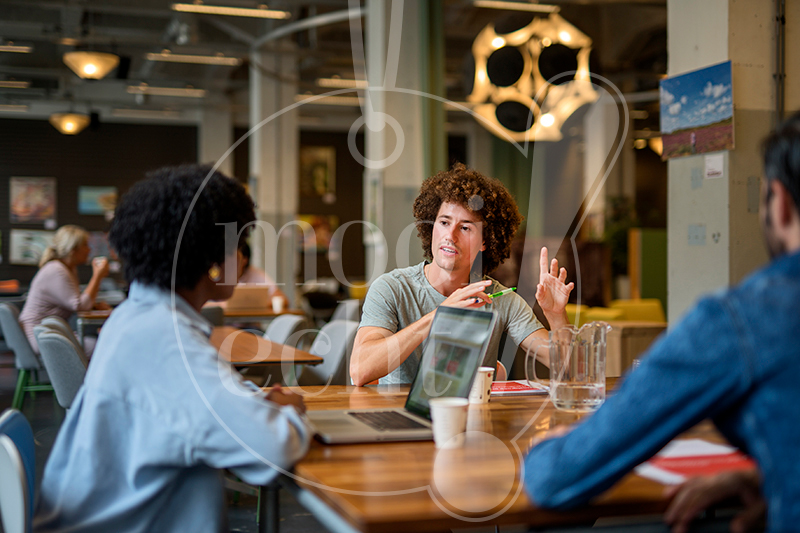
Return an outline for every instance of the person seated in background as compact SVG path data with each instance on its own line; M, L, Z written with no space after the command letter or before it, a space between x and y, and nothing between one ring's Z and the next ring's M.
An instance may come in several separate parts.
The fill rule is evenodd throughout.
M464 308L485 308L499 314L483 366L496 367L501 334L506 331L513 341L525 348L548 338L548 333L536 318L531 308L519 294L511 293L493 299L487 296L506 288L487 276L510 255L511 243L522 219L513 197L500 181L485 176L459 163L425 180L412 209L426 260L417 265L397 269L381 276L372 284L365 299L360 326L355 340L350 369L353 382L359 387L379 378L381 384L413 382L422 353L421 344L428 334L436 309L441 305ZM573 284L565 285L566 269L559 270L555 258L548 267L547 249L543 247L540 258L540 279L535 296L552 328L569 325L565 309Z
M276 386L267 394L246 389L241 378L209 342L211 327L199 311L208 298L228 299L235 285L224 279L225 265L238 264L238 242L226 242L223 226L234 221L239 231L255 218L252 201L239 182L199 165L163 168L135 185L120 199L110 231L110 242L121 258L130 287L129 296L106 321L85 379L60 430L45 468L34 525L36 531L122 532L127 531L222 531L225 523L223 482L220 469L228 469L247 483L260 486L269 483L281 469L288 469L306 453L312 433L303 416L304 406L301 397Z
M239 284L265 286L270 288L268 299L265 303L265 307L272 307L272 299L276 296L283 298L283 308L287 309L289 305L288 299L284 292L279 289L275 281L263 270L256 267L251 264L251 248L247 242L243 242L240 248L240 260L242 263L242 273L238 281Z
M96 309L109 309L108 305L96 301L101 282L110 273L107 258L96 258L92 263L92 276L85 290L80 291L77 267L87 263L90 252L88 241L89 235L83 228L73 225L65 225L58 229L54 236L52 245L45 249L39 264L39 269L33 279L24 305L19 317L19 321L35 352L39 352L33 330L44 318L55 315L67 320L76 312Z
M648 350L638 368L627 374L616 392L598 410L566 435L546 440L532 448L525 461L524 482L531 499L541 507L564 509L584 504L662 448L668 441L709 417L727 440L754 458L760 472L728 479L728 490L713 490L714 498L702 500L704 506L733 493L752 494L754 485L759 487L767 506L768 531L796 531L800 522L800 463L796 458L800 435L800 388L797 383L800 365L796 339L800 324L800 114L793 115L764 140L764 176L762 180L760 220L771 262L737 285L704 298ZM698 500L687 496L697 481L678 489L673 508L665 517L680 532L701 507L685 503ZM754 498L748 497L744 502L753 513ZM719 487L719 477L711 485Z

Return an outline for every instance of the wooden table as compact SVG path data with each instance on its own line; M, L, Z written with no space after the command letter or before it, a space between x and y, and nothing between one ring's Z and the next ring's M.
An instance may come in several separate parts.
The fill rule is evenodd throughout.
M271 306L267 307L234 309L228 309L223 302L210 302L204 307L222 307L225 324L231 324L251 322L260 322L273 319L279 316L288 314L301 316L306 313L300 309L285 309L280 312L275 312Z
M533 440L554 427L575 422L581 416L556 411L545 396L493 398L488 405L471 405L469 413L467 442L463 448L447 451L437 450L432 441L370 444L326 445L314 441L307 456L296 465L293 477L282 476L281 483L331 531L392 532L419 531L445 531L452 528L485 527L492 525L521 524L537 527L557 527L592 523L600 517L657 514L663 513L667 505L661 484L631 474L587 506L566 512L547 511L535 507L527 497L520 482L520 465ZM390 391L387 386L370 387L332 386L323 391L321 387L306 387L297 391L307 395L306 404L310 410L403 406L408 390L407 385ZM277 528L276 516L268 517L260 526L264 530ZM709 424L693 431L705 436L713 432ZM262 517L270 508L269 498L263 498Z
M274 318L283 314L304 315L304 311L297 309L286 309L280 313L275 313L271 308L243 309L229 310L223 307L223 311L226 322L236 322L259 321ZM92 310L90 311L82 311L77 313L77 328L78 340L83 343L84 332L85 326L102 326L110 316L111 310Z
M91 310L89 311L79 311L77 314L77 330L78 340L83 346L84 333L85 326L102 326L109 317L112 311L113 310Z
M253 333L228 326L214 327L210 340L211 344L218 349L220 357L225 359L237 367L254 366L279 365L283 363L291 364L316 365L322 363L325 359L286 345L275 343Z

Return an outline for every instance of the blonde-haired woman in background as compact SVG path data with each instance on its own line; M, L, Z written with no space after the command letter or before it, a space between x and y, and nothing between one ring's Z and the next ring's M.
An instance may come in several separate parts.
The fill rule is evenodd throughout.
M89 235L83 228L73 225L65 225L58 229L54 236L52 245L45 250L39 265L40 269L32 280L27 298L19 318L21 324L35 352L39 352L32 329L45 318L54 315L69 319L74 312L94 309L101 280L107 276L109 271L108 261L104 258L97 258L92 263L93 274L89 283L84 291L80 292L77 266L85 264L89 258L90 248L88 243ZM108 309L107 305L101 302L97 307Z

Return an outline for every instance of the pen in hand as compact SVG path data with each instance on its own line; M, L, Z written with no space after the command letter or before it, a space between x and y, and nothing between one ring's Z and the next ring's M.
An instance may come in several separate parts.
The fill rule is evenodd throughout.
M489 296L490 298L494 298L500 296L511 293L512 292L514 292L518 289L515 287L511 287L513 288L508 288L490 295Z

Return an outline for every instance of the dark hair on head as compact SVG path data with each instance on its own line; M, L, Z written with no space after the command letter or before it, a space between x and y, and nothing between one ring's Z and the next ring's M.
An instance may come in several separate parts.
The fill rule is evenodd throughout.
M172 287L173 264L177 252L178 256L174 280L175 288L193 289L213 265L222 263L227 255L236 251L239 242L225 243L225 226L219 224L235 222L240 241L245 238L247 231L241 232L242 228L255 219L253 202L241 184L218 172L211 173L211 166L185 165L174 167L165 167L148 174L146 179L135 184L120 200L110 230L109 241L122 260L127 280L168 289ZM188 212L189 215L183 235L178 237ZM199 195L197 194L210 172L209 178ZM196 204L192 204L196 194Z
M763 143L764 167L766 180L778 180L789 192L794 202L796 209L800 210L800 113L796 113L786 120L767 136Z
M239 248L244 258L247 259L248 263L249 264L251 257L251 249L249 245L246 241L242 241Z
M440 172L424 181L419 194L414 203L413 211L425 258L432 261L432 239L433 225L442 203L452 203L457 204L479 215L483 223L483 240L485 247L482 256L482 273L487 274L499 266L510 254L512 240L522 220L515 201L507 189L499 180L487 177L476 171L456 162L450 170Z

